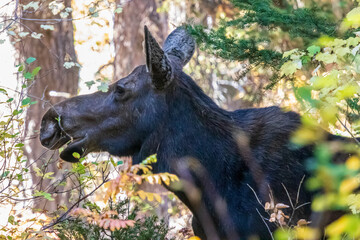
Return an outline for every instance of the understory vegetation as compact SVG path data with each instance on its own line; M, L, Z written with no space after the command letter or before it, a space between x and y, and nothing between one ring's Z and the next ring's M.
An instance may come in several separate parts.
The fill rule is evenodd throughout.
M233 0L216 5L212 14L213 26L194 20L200 11L188 13L187 28L197 41L200 50L186 69L187 73L195 78L210 79L211 83L198 82L221 105L230 109L253 106L259 107L277 104L288 110L295 110L301 113L302 126L292 137L293 145L302 146L315 143L315 155L308 162L307 167L314 175L300 184L318 193L311 206L316 212L345 211L344 215L327 226L324 234L330 239L360 239L360 233L360 153L358 137L360 133L360 1L307 1ZM177 176L169 173L153 174L151 164L156 162L156 155L150 156L141 163L133 165L130 159L122 159L106 154L89 156L83 159L75 153L74 157L80 159L79 163L68 164L58 158L58 154L47 150L41 156L49 154L47 159L39 158L36 163L30 161L24 152L28 142L38 138L38 129L32 129L34 134L27 134L31 128L25 124L27 111L41 105L48 107L54 104L47 98L48 94L33 96L28 90L46 73L37 56L25 57L21 55L16 61L16 87L0 86L0 207L8 220L0 225L0 239L140 239L198 239L191 231L189 211L175 199L174 195L166 191L153 191L138 186L145 184L152 186L175 184L179 182ZM263 205L267 213L266 222L275 222L279 228L273 234L273 239L316 239L320 237L319 229L310 225L310 219L303 219L290 226L291 215L286 215L284 209L294 211L301 207L295 202L288 206L273 199ZM85 9L67 7L60 1L52 1L50 5L42 1L16 2L15 8L35 12L42 6L49 9L57 18L70 20L72 11L79 11L95 25L102 24L101 12L110 9L112 14L120 14L126 10L123 4L105 0L89 1ZM42 42L46 37L46 33L59 30L55 20L42 23L43 34L25 28L18 15L19 9L11 13L0 21L0 48L5 41L11 41L13 46L18 46L25 37ZM85 82L86 87L96 86L98 91L107 91L111 78L99 70L97 79ZM326 131L354 139L352 143L329 142L324 138ZM78 71L81 65L69 55L61 67ZM181 5L180 1L159 1L158 12L167 12L172 4ZM348 153L346 162L334 162L333 157L340 153ZM108 34L104 40L95 43L95 49L110 43ZM165 206L166 217L156 215L160 205ZM202 1L192 0L194 6ZM55 202L53 209L46 207ZM57 167L50 170L51 163ZM235 106L226 104L236 102Z

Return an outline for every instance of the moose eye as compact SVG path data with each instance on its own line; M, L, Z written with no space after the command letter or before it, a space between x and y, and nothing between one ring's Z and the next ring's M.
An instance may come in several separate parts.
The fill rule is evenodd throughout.
M128 100L131 95L131 91L122 84L116 84L114 92L115 94L114 93L115 97L115 100L120 101L122 102Z
M126 90L125 89L123 85L118 84L117 83L116 88L115 90L117 94L124 94Z

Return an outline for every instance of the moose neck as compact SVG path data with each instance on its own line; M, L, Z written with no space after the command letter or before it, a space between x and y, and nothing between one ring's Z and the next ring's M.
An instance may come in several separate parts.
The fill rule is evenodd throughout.
M217 106L194 82L190 77L183 73L178 76L180 81L175 82L167 94L166 99L169 107L167 118L157 131L152 134L142 147L142 150L138 157L145 157L156 152L158 157L158 162L154 167L154 172L174 172L174 163L185 157L189 157L198 162L202 167L206 168L208 174L213 178L221 177L227 174L233 174L234 167L239 168L240 164L238 160L239 156L237 145L232 136L235 130L235 124L230 112L224 110ZM211 169L217 170L211 173Z

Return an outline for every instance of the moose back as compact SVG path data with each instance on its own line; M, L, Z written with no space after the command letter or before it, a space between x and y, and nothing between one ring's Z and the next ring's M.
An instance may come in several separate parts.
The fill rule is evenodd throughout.
M310 204L312 195L300 186L302 179L308 175L303 163L312 153L312 147L293 148L289 141L291 135L300 125L299 115L293 112L284 112L277 107L254 109L242 109L232 112L222 109L213 102L182 69L192 56L195 48L195 42L184 28L178 28L170 34L161 48L145 26L146 65L136 67L130 74L111 85L108 92L97 92L68 99L50 108L42 119L40 139L44 146L51 149L57 149L67 143L67 147L62 151L60 157L69 162L79 161L72 154L76 152L83 156L91 152L105 151L117 156L132 156L134 162L139 162L156 152L158 160L153 167L155 172L168 172L177 174L183 183L181 188L169 188L192 210L194 233L204 239L245 239L256 234L261 239L271 239L271 232L276 226L264 219L267 215L262 205L269 200L270 188L273 198L278 202L290 205L290 200L305 205L295 211L291 221L295 223L301 218L309 219L311 213Z

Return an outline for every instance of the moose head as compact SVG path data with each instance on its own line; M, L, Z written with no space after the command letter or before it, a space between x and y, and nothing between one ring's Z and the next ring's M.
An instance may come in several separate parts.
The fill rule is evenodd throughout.
M145 41L146 65L138 66L126 77L119 80L110 86L108 92L96 92L92 94L77 96L66 100L50 108L44 116L41 125L40 141L42 145L50 149L57 149L68 143L67 147L62 151L60 157L64 160L71 162L78 162L78 158L74 157L74 152L79 153L82 157L91 152L105 151L118 156L130 156L136 154L141 147L143 142L162 122L167 113L167 107L165 99L165 92L172 87L178 76L182 71L182 67L188 62L194 53L195 43L193 39L183 27L178 28L171 33L166 40L162 50L145 25Z

